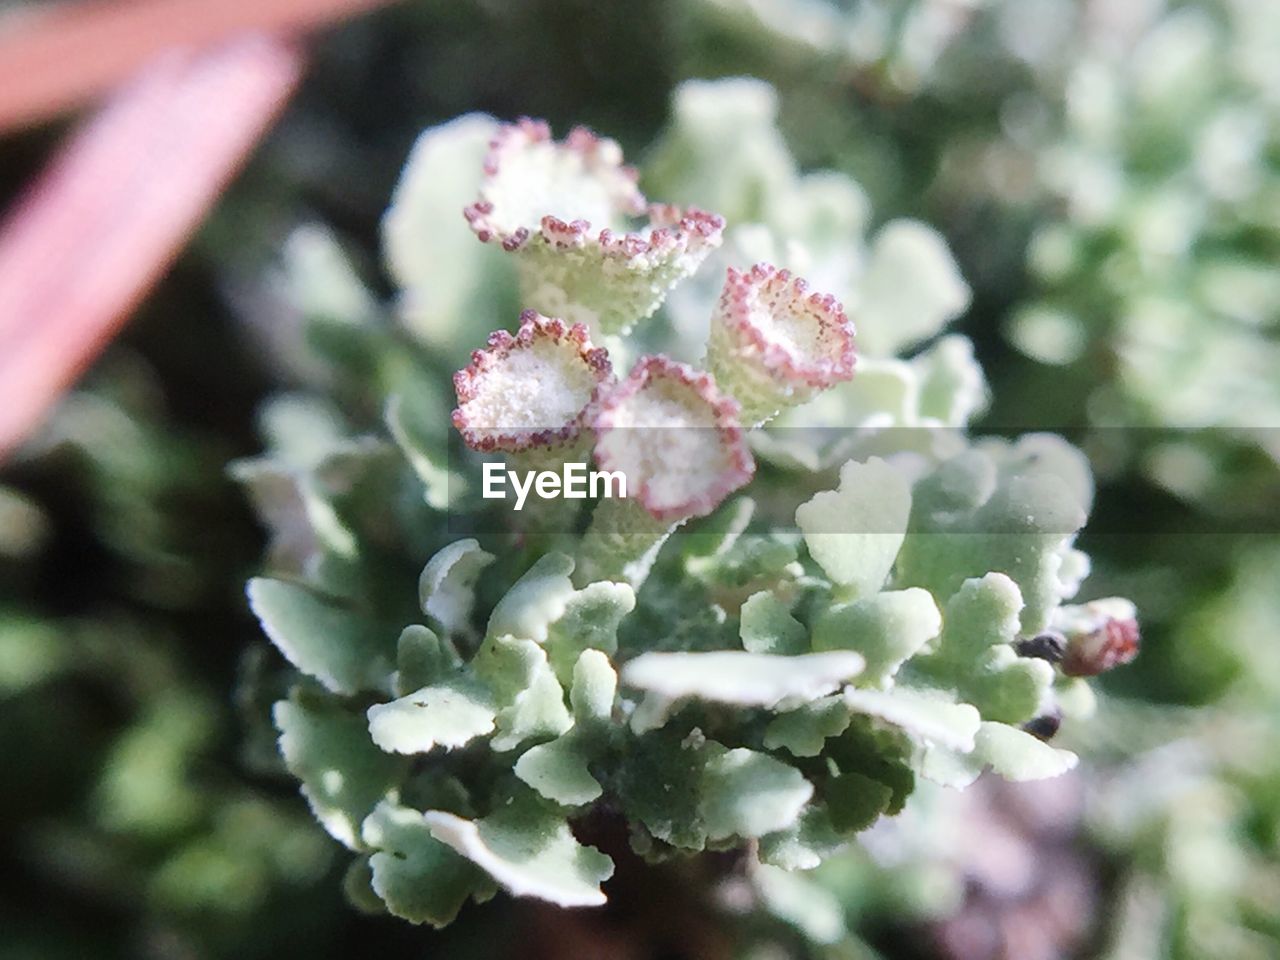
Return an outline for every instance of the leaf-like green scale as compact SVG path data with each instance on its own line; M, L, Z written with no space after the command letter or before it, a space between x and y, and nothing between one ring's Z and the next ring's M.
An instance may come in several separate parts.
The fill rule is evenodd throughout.
M696 851L705 848L707 835L699 810L702 776L706 758L703 746L695 737L684 738L662 730L634 738L628 750L627 761L620 770L616 790L623 810L629 819L641 825L655 838L673 846Z
M778 715L769 724L765 731L764 744L769 749L786 749L797 757L814 757L821 753L826 740L843 732L850 722L851 711L840 695L833 695Z
M397 646L396 693L401 696L439 680L457 666L456 657L451 649L446 647L432 631L422 625L411 625L402 630Z
M839 489L818 494L797 509L796 522L802 531L810 553L834 583L847 587L858 596L873 594L883 586L903 543L912 504L911 485L903 475L883 460L873 458L865 463L850 461L841 468Z
M391 702L372 706L368 711L368 732L374 743L387 752L406 754L427 753L439 746L449 750L463 746L475 738L489 734L494 730L497 711L486 689L467 677L457 677L449 681L421 688Z
M811 870L845 847L848 841L833 827L828 809L824 806L810 806L797 822L788 829L772 833L761 838L759 849L761 862L790 871L795 870Z
M1031 634L1047 628L1050 613L1076 586L1063 573L1071 542L1084 521L1090 493L1079 453L1057 438L1032 435L1012 445L992 442L951 459L914 485L910 530L898 558L898 580L902 585L926 587L938 598L950 598L966 580L994 572L1005 573L1019 586L1024 604L1020 617L1022 631Z
M452 922L467 899L473 895L482 898L490 885L483 873L447 845L434 837L428 817L419 811L384 802L363 822L364 843L374 852L370 859L373 889L393 915L412 922L442 927Z
M563 907L600 906L607 900L599 885L613 874L613 862L593 848L578 843L566 822L552 815L525 810L517 803L516 807L503 810L479 821L468 820L443 811L429 811L423 816L432 836L481 868L498 884L512 894L545 900Z
M701 653L646 653L630 661L622 667L621 678L625 684L672 700L687 698L727 704L772 707L786 701L808 702L831 693L845 681L858 675L865 664L861 655L848 651L786 656L735 651Z
M786 655L792 655L808 652L807 632L802 624L791 615L789 606L778 599L771 591L760 591L749 597L742 607L740 617L740 634L744 650L752 653Z
M1053 683L1054 669L1044 660L1019 657L1010 645L1019 633L1022 599L1016 583L1004 574L991 573L981 578L966 581L947 604L942 633L935 651L912 661L912 668L935 683L951 685L963 700L975 705L986 719L1009 723L1023 723L1034 715Z
M619 679L607 656L599 650L587 650L580 655L574 667L570 699L575 722L579 727L593 728L606 726L611 717Z
M705 767L699 809L709 840L717 840L731 837L754 838L785 829L795 823L813 793L813 787L797 770L765 754L743 748L724 751L714 750Z
M603 794L601 786L588 770L586 754L579 741L571 734L530 748L515 763L514 772L517 777L548 799L565 806L576 806L592 802Z
M913 737L929 743L941 743L961 751L971 750L981 721L979 711L969 704L952 702L939 693L898 687L889 692L848 688L844 694L845 704L856 712L868 714L900 728Z
M384 684L394 661L395 634L379 625L335 605L302 586L278 580L255 578L249 582L248 594L250 605L267 635L286 658L302 672L316 679L332 692L347 695L378 688Z
M833 826L843 834L852 834L871 826L887 808L894 794L890 787L874 779L855 772L848 772L833 778L824 785L823 796L829 809Z
M442 549L428 561L419 578L419 599L422 610L446 635L461 633L467 630L475 600L473 584L482 571L495 559L493 555L481 549L475 540L468 539L458 541Z
M529 739L559 736L571 727L573 721L565 702L564 691L545 662L529 688L519 694L511 705L500 710L497 717L498 732L491 742L493 749L499 751L514 749Z
M587 650L598 650L611 657L617 650L617 630L622 621L635 607L635 593L628 584L600 581L589 585L570 596L561 615L548 626L545 645L552 665L562 682L568 682L580 654Z
M303 793L316 818L333 837L351 849L360 849L360 824L404 773L404 762L383 752L375 746L361 717L332 706L314 705L297 699L277 701L273 710L274 722L280 733L279 747L289 771L301 780Z
M569 576L575 566L573 560L564 554L552 553L540 558L507 592L496 606L488 622L487 635L491 637L507 636L531 640L541 644L547 642L549 626L565 614L568 603L575 592Z
M1006 779L1017 782L1047 779L1062 775L1075 767L1078 761L1075 754L1052 746L1015 727L995 722L984 722L977 734L975 748L970 753L960 754L939 745L925 751L919 770L923 776L942 785L962 789L972 784L988 766Z
M867 666L858 681L860 686L883 687L894 677L902 663L916 654L940 632L941 616L932 596L925 590L913 588L905 591L885 591L851 603L834 605L823 612L814 625L813 648L817 651L844 649L858 651L866 660Z

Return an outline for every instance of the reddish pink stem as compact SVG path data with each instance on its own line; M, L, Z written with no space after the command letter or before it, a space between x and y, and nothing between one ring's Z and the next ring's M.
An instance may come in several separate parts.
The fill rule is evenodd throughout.
M92 359L162 273L263 134L299 80L303 60L294 45L269 37L251 35L206 52L174 52L164 55L118 93L71 138L0 229L0 457L12 448Z
M37 2L0 16L0 130L33 123L119 84L165 50L175 47L202 48L217 44L250 30L292 33L384 5L391 0L80 0L62 3Z

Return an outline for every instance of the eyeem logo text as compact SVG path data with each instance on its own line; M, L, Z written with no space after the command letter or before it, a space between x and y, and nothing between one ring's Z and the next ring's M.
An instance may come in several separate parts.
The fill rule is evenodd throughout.
M514 511L521 511L531 490L543 499L626 498L626 475L620 471L589 471L587 463L567 462L562 464L560 472L549 470L517 472L509 469L503 463L487 462L483 466L482 497L486 499L506 499L508 484L515 495Z

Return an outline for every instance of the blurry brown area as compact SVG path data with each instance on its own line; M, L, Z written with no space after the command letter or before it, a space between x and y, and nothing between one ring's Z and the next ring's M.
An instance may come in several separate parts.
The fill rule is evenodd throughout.
M300 55L286 43L259 37L235 41L205 53L164 55L69 138L0 228L0 453L20 439L94 357L162 273L270 123L299 78Z
M626 836L625 824L609 816L591 819L582 831L584 840L609 854L615 863L615 873L609 882L609 903L601 910L566 910L528 900L521 903L517 927L518 941L508 955L523 960L562 960L569 957L585 960L733 960L743 945L735 942L734 929L712 894L725 879L740 878L746 861L740 852L707 853L700 858L677 859L660 864L649 864L633 852Z
M0 134L44 121L98 95L107 97L100 109L69 134L55 157L0 221L0 459L13 449L97 354L160 277L257 144L295 88L303 71L300 31L384 4L383 0L92 0L84 2L18 6L0 18Z
M1076 956L1095 931L1099 879L1096 864L1087 859L1077 841L1084 809L1083 781L1077 774L1047 781L1014 784L986 777L958 799L964 813L956 821L965 825L956 864L966 878L966 896L962 909L934 925L931 932L940 954L949 960L1063 960Z

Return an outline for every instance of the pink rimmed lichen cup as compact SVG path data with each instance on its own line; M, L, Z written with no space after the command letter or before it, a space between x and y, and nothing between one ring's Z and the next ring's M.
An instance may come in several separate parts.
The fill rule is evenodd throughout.
M637 171L623 164L622 150L614 140L600 137L583 127L575 127L561 143L554 140L546 122L523 118L498 128L484 162L484 178L479 199L464 210L464 215L481 242L497 242L510 252L525 246L547 216L565 224L594 223L598 229L622 227L629 217L642 215L647 201L637 187Z
M709 514L754 475L754 465L738 416L738 403L718 389L711 375L662 356L643 356L627 377L603 395L594 420L596 466L602 471L625 476L627 497L600 500L579 550L577 578L583 584L602 579L621 580L637 587L646 578L659 549L675 528L687 520Z
M604 395L594 419L596 461L601 470L624 472L629 492L658 521L673 522L707 514L752 478L754 466L739 419L739 404L718 389L711 375L659 355L641 357L627 377Z
M744 273L729 267L725 284L713 314L706 363L722 387L741 403L743 423L754 426L769 419L785 407L802 404L821 391L853 376L855 362L853 326L839 301L832 295L812 292L803 279L767 264L758 264Z
M612 370L607 351L593 345L585 327L525 310L515 335L503 330L490 335L485 348L473 352L470 363L453 376L458 403L451 420L469 447L479 451L518 454L530 451L556 451L572 446L583 432L604 387L612 381Z
M636 171L624 165L618 144L577 127L562 141L554 141L545 122L526 119L499 128L487 155L479 197L463 213L479 240L496 244L517 257L523 302L544 313L586 324L594 334L622 334L657 310L674 284L693 273L721 242L724 220L716 214L647 202L636 185Z

